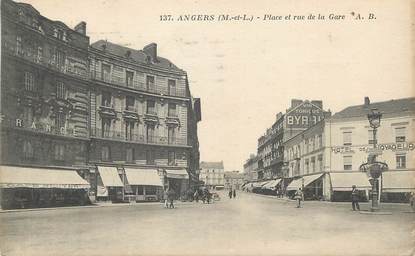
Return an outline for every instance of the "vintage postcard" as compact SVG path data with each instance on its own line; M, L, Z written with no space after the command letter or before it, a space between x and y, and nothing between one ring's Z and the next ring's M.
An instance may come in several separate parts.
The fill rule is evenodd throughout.
M384 1L266 0L249 1L179 0L144 1L140 0L1 0L0 173L0 256L29 255L281 255L415 255L415 127L414 32L415 2L411 0Z

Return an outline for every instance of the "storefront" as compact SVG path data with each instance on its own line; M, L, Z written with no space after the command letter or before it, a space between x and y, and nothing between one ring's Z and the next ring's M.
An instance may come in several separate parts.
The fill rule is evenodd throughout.
M189 176L186 170L184 169L166 169L166 176L167 180L165 182L165 186L166 186L175 191L176 197L177 199L182 198L186 198L186 193L189 188Z
M371 190L371 185L369 181L369 178L366 173L362 172L329 172L331 183L331 190L330 197L332 201L351 201L351 192L353 184L360 191L360 195L361 201L367 201L369 194L369 190Z
M98 169L97 186L97 200L105 200L103 201L109 200L113 202L118 202L123 201L123 188L124 186L120 176L116 167L110 167L98 166L97 169Z
M280 191L281 191L280 182L281 184L282 179L274 179L276 180L271 180L267 182L267 183L262 186L262 188L264 192L264 194L277 195L277 190Z
M156 169L148 169L128 168L124 168L125 176L125 181L124 198L128 201L133 201L137 202L144 201L160 201L163 197L163 186L161 178Z
M304 197L305 199L312 200L319 200L323 199L323 178L324 174L322 173L318 173L320 174L314 174L301 177L293 180L286 188L286 192L289 197L292 197L299 188L303 188Z
M381 188L382 186L381 195L381 202L396 202L405 203L409 202L409 196L411 192L415 192L415 171L408 171L404 170L400 171L396 170L387 171L382 173L381 180Z
M60 169L23 167L11 166L0 166L0 181L1 203L2 209L26 208L49 207L76 205L84 205L89 203L88 195L87 191L90 187L89 183L80 177L76 170Z

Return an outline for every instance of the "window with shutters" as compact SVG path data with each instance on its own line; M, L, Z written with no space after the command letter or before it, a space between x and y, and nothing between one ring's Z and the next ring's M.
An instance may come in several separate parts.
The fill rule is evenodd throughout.
M406 138L406 127L398 127L396 128L395 129L395 138L396 142L405 142Z
M35 89L35 79L33 73L29 72L25 72L24 75L25 79L24 82L25 86L25 90L30 91L34 91Z
M65 64L65 53L63 51L59 50L57 50L56 53L56 63L59 67L63 67Z
M134 112L136 111L135 106L135 98L131 96L127 96L126 99L126 110L130 111L134 111Z
M396 168L399 169L405 169L406 167L406 155L404 154L397 154L396 157Z
M22 43L22 39L21 36L17 36L16 39L16 52L19 56L20 55L23 53Z
M101 151L101 160L104 161L109 161L111 160L110 147L108 146L102 146Z
M157 115L155 108L155 101L153 100L148 100L147 103L147 109L146 113L152 115Z
M31 106L23 106L23 125L26 127L30 127L32 124L34 120L34 108Z
M146 79L146 84L147 90L151 92L155 92L155 77L153 76L148 76L147 74Z
M343 132L343 145L346 146L351 146L352 144L352 132L348 131L347 132Z
M102 91L102 96L101 105L107 107L111 107L111 93L106 91L104 91L103 93Z
M347 170L352 170L352 156L343 156L343 164L344 168L342 169Z
M55 150L54 159L59 161L63 161L65 158L65 145L59 144L55 144Z
M126 86L129 87L133 87L133 82L134 72L128 71L126 71Z
M171 144L175 144L176 138L175 132L175 128L173 127L168 127L168 143Z
M24 141L23 142L23 157L26 159L32 159L34 156L34 152L33 147L31 141L26 140Z
M134 162L135 158L134 160L134 151L136 151L132 148L127 148L126 151L126 162L130 163Z
M57 82L56 93L56 97L60 99L65 99L66 97L66 89L64 83L60 81Z
M155 132L155 127L152 125L147 125L146 131L147 143L156 143L156 139L154 134Z

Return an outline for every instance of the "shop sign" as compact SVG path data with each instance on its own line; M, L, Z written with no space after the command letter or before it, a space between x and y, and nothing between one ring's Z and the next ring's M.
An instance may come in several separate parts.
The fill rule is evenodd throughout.
M402 142L400 143L395 143L381 144L377 144L376 146L376 150L379 151L389 151L387 150L394 151L410 151L414 150L415 146L414 143L410 142ZM373 146L364 146L359 148L360 151L368 152L372 150L373 150Z
M33 121L31 125L29 126L25 126L23 120L21 119L16 119L15 126L21 128L32 130L39 132L49 133L53 134L64 135L69 135L76 136L76 130L72 128L69 132L66 128L67 127L61 127L60 129L56 129L56 127L52 126L49 124L42 123Z
M332 147L331 150L333 153L354 153L354 150L349 146L340 146L338 147Z
M303 103L303 104L299 106L293 110L288 113L287 114L287 124L288 128L307 128L321 121L324 117L324 115L322 109L310 103Z

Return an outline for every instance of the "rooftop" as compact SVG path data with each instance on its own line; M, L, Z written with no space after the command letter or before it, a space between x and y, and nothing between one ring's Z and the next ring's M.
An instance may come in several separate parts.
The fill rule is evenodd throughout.
M148 57L149 55L142 50L138 50L130 48L104 40L100 40L91 44L91 48L93 48L99 51L106 52L117 56L122 58L129 59L133 60L133 61L148 65ZM156 59L151 62L151 66L152 65L159 67L173 70L178 71L183 71L180 69L167 59L159 56L157 56Z
M200 164L200 168L205 169L211 168L212 169L224 169L223 161L219 162L203 162L203 160Z
M367 114L371 112L371 109L375 108L384 115L398 113L403 113L407 112L407 113L415 111L415 98L404 98L400 99L393 99L388 101L378 102L373 103L367 102L367 104L352 106L348 107L337 113L332 116L332 119L336 120L337 119L359 117L365 117L366 119Z

